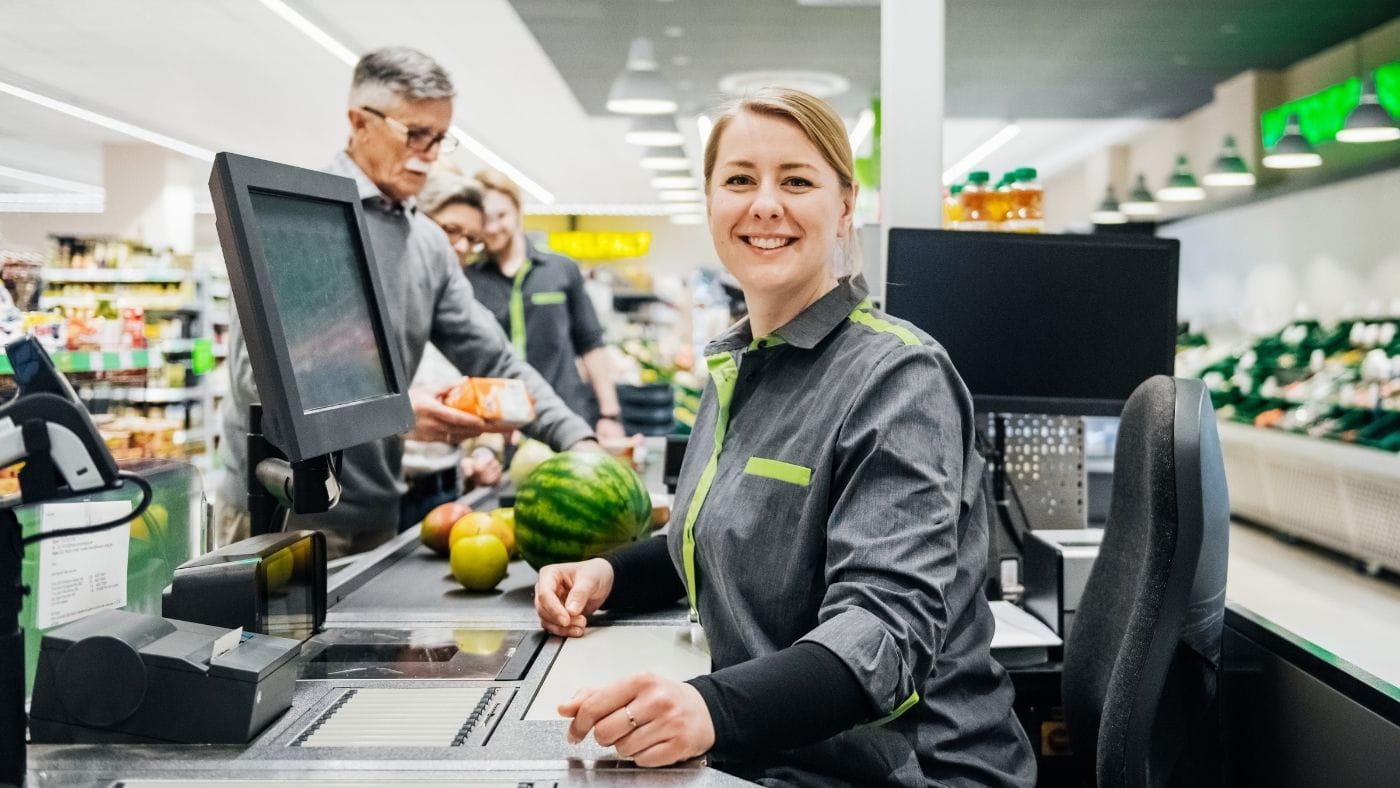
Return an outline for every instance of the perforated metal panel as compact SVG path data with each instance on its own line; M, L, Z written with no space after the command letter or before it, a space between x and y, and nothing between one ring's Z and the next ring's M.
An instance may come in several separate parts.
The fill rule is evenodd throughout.
M1364 558L1392 568L1400 567L1400 485L1385 479L1350 476L1343 479L1344 493L1355 529L1358 546Z
M1084 462L1084 430L1082 418L1033 414L1004 414L1007 483L1015 488L1006 492L1013 508L1022 508L1032 529L1054 529L1083 528L1087 526L1086 477Z
M1314 464L1295 456L1279 455L1265 458L1264 462L1275 519L1287 528L1306 531L1309 538L1336 549L1347 550L1353 542L1347 525L1339 487L1334 469L1324 464Z

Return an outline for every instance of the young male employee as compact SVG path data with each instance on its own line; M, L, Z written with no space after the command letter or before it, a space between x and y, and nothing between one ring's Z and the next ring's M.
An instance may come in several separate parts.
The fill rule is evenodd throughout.
M376 260L382 268L392 341L398 342L406 373L411 379L430 340L466 375L523 379L534 399L538 418L523 431L557 449L596 446L590 426L568 409L541 376L516 356L493 316L475 300L444 232L417 209L415 195L424 188L432 161L457 146L449 134L454 90L449 76L431 58L410 48L392 47L365 54L354 70L348 114L352 129L347 146L326 170L356 180ZM325 532L331 557L372 549L396 535L400 499L406 488L402 472L403 438L395 436L347 449L339 477L343 490L339 506L323 515L291 515L288 528L316 528ZM238 328L234 325L229 358L231 393L221 406L223 475L216 521L217 539L221 545L248 536L249 520L246 510L246 435L249 404L258 401L249 359ZM476 417L444 406L438 399L445 386L410 390L416 425L409 438L453 443L482 433L486 425Z

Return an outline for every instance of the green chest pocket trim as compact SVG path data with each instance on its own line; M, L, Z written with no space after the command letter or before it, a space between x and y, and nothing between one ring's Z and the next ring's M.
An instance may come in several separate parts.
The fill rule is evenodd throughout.
M566 293L562 291L550 291L548 292L539 292L531 295L531 303L534 305L561 305L566 303Z
M746 474L769 478L805 487L810 484L811 476L811 469L803 466L759 457L751 457L747 462L745 469Z

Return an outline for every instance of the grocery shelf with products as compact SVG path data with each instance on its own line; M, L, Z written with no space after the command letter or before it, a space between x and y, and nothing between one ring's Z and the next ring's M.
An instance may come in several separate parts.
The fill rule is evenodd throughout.
M0 266L7 294L0 330L6 337L36 334L74 386L118 457L184 458L207 468L215 442L213 386L204 384L226 353L229 287L218 254L179 255L153 250L135 241L98 237L55 236L48 255L0 253ZM0 359L0 389L12 386L8 364Z

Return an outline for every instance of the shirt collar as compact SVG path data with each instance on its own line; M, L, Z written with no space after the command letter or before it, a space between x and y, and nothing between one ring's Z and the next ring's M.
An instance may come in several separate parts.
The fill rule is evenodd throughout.
M786 343L804 349L811 349L849 317L852 312L868 296L868 287L862 275L857 274L839 279L836 287L805 309L790 321L773 332ZM754 340L750 323L747 316L705 347L705 355L728 352L749 346Z
M359 198L364 203L385 212L403 211L411 215L417 211L417 197L411 196L400 203L395 202L381 191L378 187L353 160L345 150L338 152L327 169L328 172L350 178L355 181Z

